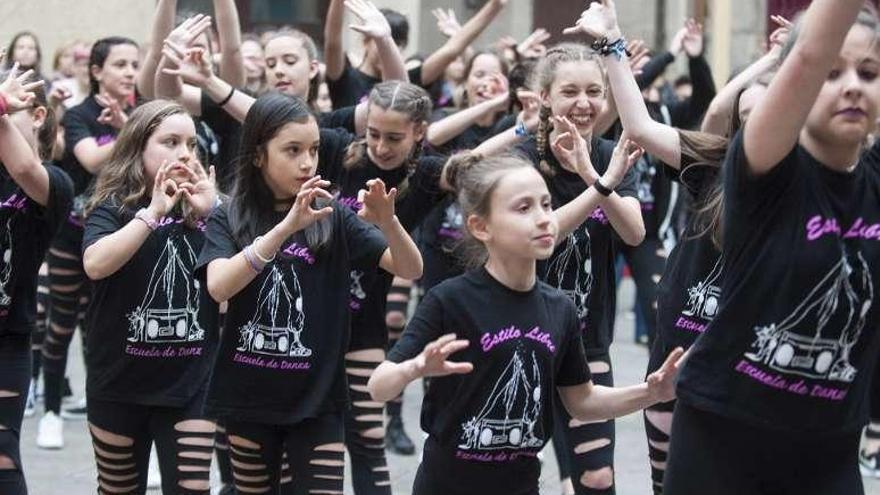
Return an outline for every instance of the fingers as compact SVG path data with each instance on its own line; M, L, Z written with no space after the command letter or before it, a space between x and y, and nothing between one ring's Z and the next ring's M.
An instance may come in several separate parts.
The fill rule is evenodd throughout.
M439 354L444 356L448 356L469 346L469 340L463 339L457 339L447 343L440 347Z
M16 78L19 83L23 83L28 79L34 74L34 70L32 69L28 69L28 70L21 74L16 77Z
M316 187L325 187L329 186L329 182L322 180L320 175L316 175L304 182L301 187L301 190L306 189L310 189Z
M466 362L445 362L444 365L444 371L450 374L466 374L472 372L474 368L472 363Z
M363 22L366 16L365 8L363 5L363 3L358 0L345 0L344 5L346 8L362 22Z
M678 363L684 354L683 348L679 347L670 352L660 369L660 372L667 373L673 372L678 367Z

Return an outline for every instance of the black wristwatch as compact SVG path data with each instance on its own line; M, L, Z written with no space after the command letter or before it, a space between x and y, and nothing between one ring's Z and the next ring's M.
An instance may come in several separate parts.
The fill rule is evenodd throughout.
M597 179L593 184L593 186L598 193L602 195L607 197L611 195L615 190L609 188L602 184L600 179Z

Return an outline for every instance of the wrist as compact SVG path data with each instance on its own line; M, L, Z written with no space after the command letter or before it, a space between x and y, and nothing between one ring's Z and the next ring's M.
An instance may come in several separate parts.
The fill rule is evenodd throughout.
M379 220L376 225L383 233L391 232L392 231L396 231L400 225L399 220L396 214L392 214L389 218Z
M611 42L617 41L617 40L622 38L623 36L619 26L616 26L606 32L606 38Z
M134 218L142 223L148 227L150 231L154 231L158 226L158 218L160 218L160 215L156 215L154 211L149 208L142 208L136 212Z
M415 359L409 359L403 363L403 372L405 377L408 382L414 381L422 377Z

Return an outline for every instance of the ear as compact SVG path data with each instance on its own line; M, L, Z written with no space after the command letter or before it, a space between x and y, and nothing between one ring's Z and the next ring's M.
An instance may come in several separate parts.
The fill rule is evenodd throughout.
M320 70L320 62L316 59L310 60L309 75L309 79L310 81L314 79L319 76Z
M102 72L102 68L100 66L96 65L91 65L89 70L91 75L96 81L100 81L100 76Z
M36 106L32 113L32 124L35 129L40 129L44 124L46 120L48 112L46 108L42 106Z
M482 243L485 243L492 239L491 233L488 224L484 218L478 215L473 214L467 217L466 226L471 235L477 240Z
M550 94L551 93L547 90L542 90L540 93L540 97L542 106L549 108L551 107Z
M414 137L417 142L421 142L425 137L428 127L428 123L423 121L424 122L414 124Z

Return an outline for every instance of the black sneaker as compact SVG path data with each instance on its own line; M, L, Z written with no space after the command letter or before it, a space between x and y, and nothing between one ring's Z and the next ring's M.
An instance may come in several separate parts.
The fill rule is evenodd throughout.
M410 438L407 434L404 428L401 417L397 416L391 416L387 427L386 436L386 445L388 449L395 453L402 455L413 455L415 452L415 446Z
M62 399L65 403L73 399L73 392L71 388L69 378L65 377L64 379L62 393Z
M60 415L63 419L70 420L83 420L87 418L87 403L85 398L82 398L78 403L70 407L63 408Z
M859 465L860 471L863 476L867 476L875 478L880 478L880 452L876 452L868 454L863 450L860 449L859 454Z

